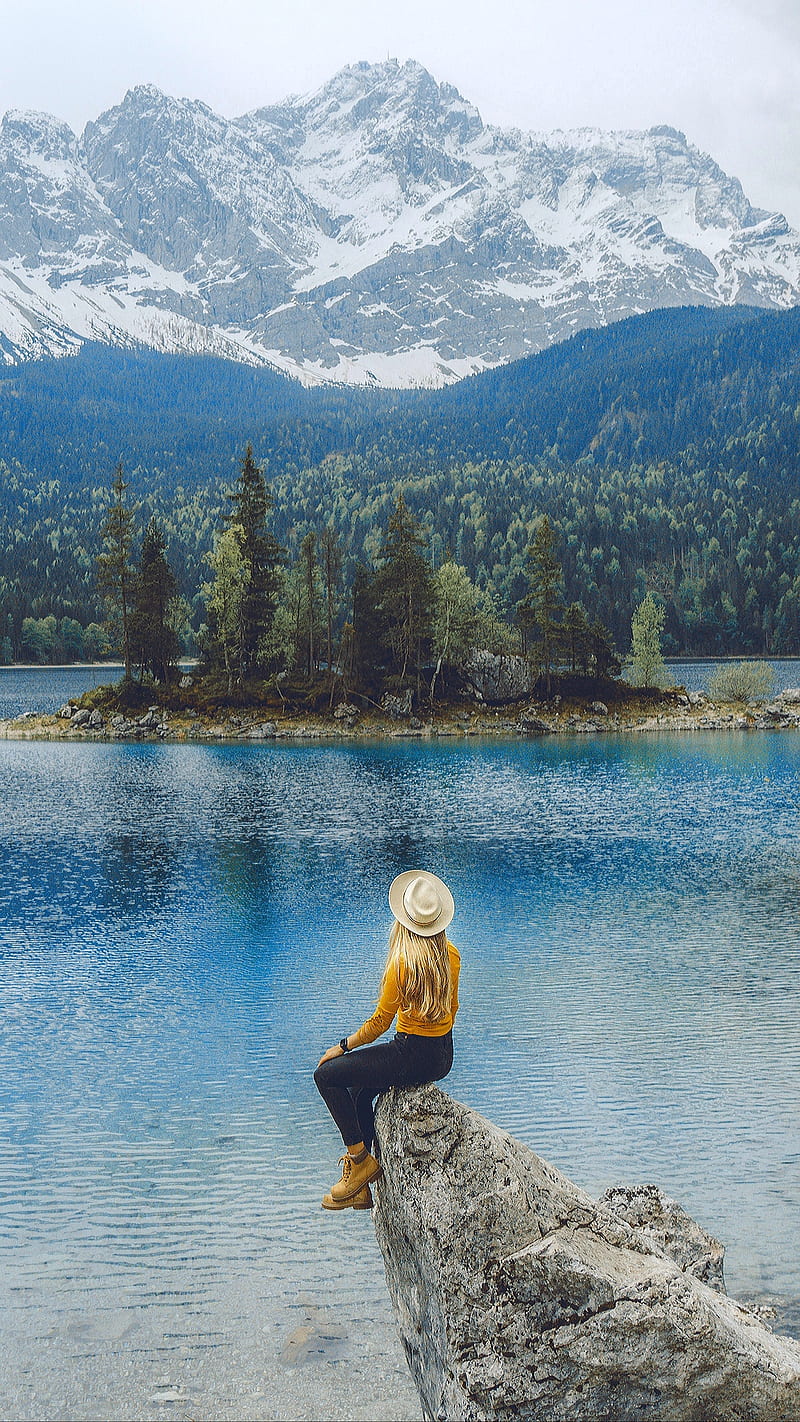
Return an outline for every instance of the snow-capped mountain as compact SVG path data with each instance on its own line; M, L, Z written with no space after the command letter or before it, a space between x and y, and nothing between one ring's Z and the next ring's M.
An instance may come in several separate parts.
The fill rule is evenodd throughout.
M438 83L417 63L348 66L317 93L229 120L199 102L169 98L151 86L137 87L77 137L49 115L11 112L0 128L0 355L8 362L72 350L85 339L202 351L277 366L308 380L331 379L387 384L440 383L541 349L580 330L667 305L736 303L785 308L800 301L800 238L781 216L752 208L738 183L672 128L606 133L589 129L545 135L489 127L452 86Z

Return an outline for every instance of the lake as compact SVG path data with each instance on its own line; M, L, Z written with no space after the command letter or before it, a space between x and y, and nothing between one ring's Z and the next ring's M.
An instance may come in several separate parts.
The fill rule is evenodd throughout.
M800 1104L800 737L791 733L706 734L354 746L0 743L0 985L3 1007L0 1076L5 1120L0 1231L0 1415L18 1418L419 1418L420 1410L395 1337L370 1215L321 1211L341 1147L310 1078L319 1053L371 1012L386 948L389 880L403 867L428 866L451 884L458 907L451 934L464 956L451 1093L508 1129L594 1194L613 1183L656 1181L726 1244L729 1291L751 1299L777 1298L796 1324L800 1285Z

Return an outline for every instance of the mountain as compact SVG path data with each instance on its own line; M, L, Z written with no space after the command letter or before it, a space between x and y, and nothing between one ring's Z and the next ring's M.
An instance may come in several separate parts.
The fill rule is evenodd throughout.
M580 331L653 309L689 305L787 308L800 301L800 239L781 216L752 208L739 184L671 127L611 134L589 129L543 135L486 126L473 106L414 62L348 66L316 93L228 120L198 101L172 99L151 86L139 86L77 136L48 115L11 112L0 128L0 356L8 363L74 351L86 340L208 354L284 370L310 383L334 381L392 386L438 385L545 349Z

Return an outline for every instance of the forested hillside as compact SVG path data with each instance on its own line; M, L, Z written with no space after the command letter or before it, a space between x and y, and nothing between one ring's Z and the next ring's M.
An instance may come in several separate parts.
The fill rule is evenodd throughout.
M99 530L115 463L122 458L139 509L139 533L155 511L166 529L169 558L199 622L205 554L211 549L248 438L273 489L273 530L294 559L304 533L333 524L345 552L341 617L357 563L374 561L398 490L428 531L430 557L437 564L450 552L511 618L525 589L524 560L535 518L546 512L556 528L567 601L579 600L610 627L621 649L628 645L631 610L649 587L664 601L670 651L800 651L800 310L777 314L740 309L661 311L588 333L534 357L440 390L396 393L335 388L305 389L275 374L215 360L88 347L70 359L6 369L0 380L0 617L16 651L23 616L72 616L84 625L103 616L93 577Z

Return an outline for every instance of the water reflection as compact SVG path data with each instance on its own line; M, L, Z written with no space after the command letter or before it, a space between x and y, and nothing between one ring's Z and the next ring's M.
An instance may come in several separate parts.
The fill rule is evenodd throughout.
M463 954L462 1010L450 1089L597 1192L612 1182L656 1179L729 1244L728 1277L734 1289L800 1294L796 1261L785 1245L799 1227L798 1138L800 929L797 907L800 741L790 735L702 736L567 742L343 747L0 744L3 784L0 891L0 1091L6 1127L0 1238L8 1290L0 1340L15 1363L0 1401L3 1415L122 1415L120 1397L145 1416L159 1379L173 1370L187 1396L185 1415L318 1417L347 1410L332 1362L319 1361L310 1394L286 1372L293 1327L326 1303L369 1333L376 1368L392 1368L391 1415L418 1416L390 1326L380 1265L366 1224L324 1219L318 1201L339 1150L309 1075L320 1051L371 1011L385 955L388 881L402 865L427 864L453 885L459 907L452 933ZM41 1385L36 1404L25 1390L34 1367ZM78 1359L70 1328L89 1327ZM44 1373L37 1339L49 1337ZM229 1378L246 1380L232 1401Z

